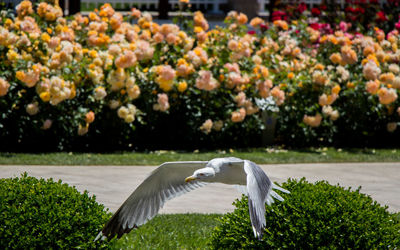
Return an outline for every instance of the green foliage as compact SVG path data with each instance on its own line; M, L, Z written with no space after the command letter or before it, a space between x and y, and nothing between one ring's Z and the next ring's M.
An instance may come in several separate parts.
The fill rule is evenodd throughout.
M388 212L386 207L382 207L370 197L360 192L360 188L354 191L338 186L333 186L324 181L313 184L309 183L304 178L299 181L290 179L282 185L286 189L290 190L291 194L284 195L285 201L274 203L271 207L267 206L266 217L266 229L262 242L255 239L252 230L248 210L247 198L245 197L233 203L236 207L235 211L224 216L221 220L221 224L213 231L212 240L212 248L235 249L264 249L268 248L317 249L395 249L400 247L400 221L396 215Z
M82 194L78 192L75 188L62 183L61 180L55 182L51 179L45 180L28 177L26 173L19 178L0 179L0 226L0 245L4 249L55 249L59 248L66 249L78 248L87 249L101 249L108 248L109 243L100 241L94 242L95 238L102 226L110 217L110 213L106 212L103 205L98 204L95 200L95 197L89 197L87 190Z
M218 223L218 218L222 215L214 214L165 214L163 215L159 215L144 225L124 236L113 245L113 249L196 249L203 249L208 248L207 244L213 229Z
M400 136L400 117L396 111L399 106L400 82L397 54L400 42L397 32L385 33L372 27L376 25L388 31L392 29L397 17L398 4L395 0L383 9L390 21L384 23L377 4L365 5L371 8L356 13L345 11L341 19L331 20L330 12L337 17L338 4L332 5L310 24L297 8L291 7L286 10L293 22L266 23L261 19L250 21L250 25L245 25L247 17L230 11L223 25L212 28L200 12L196 12L193 17L178 15L175 19L176 25L164 24L159 27L145 14L133 13L121 23L106 13L113 13L111 6L99 4L100 12L92 12L89 20L81 16L67 17L65 23L56 21L38 10L47 9L34 4L33 8L25 4L26 11L18 11L16 18L11 10L0 13L0 140L9 142L0 144L0 151L14 152L81 151L149 150L166 149L211 149L231 147L261 147L261 136L266 126L263 116L267 111L277 118L275 144L300 147L311 146L394 147ZM363 33L364 37L339 31L334 24L343 20L352 21L351 29ZM372 78L381 80L373 84L377 91L366 88ZM179 10L188 10L191 5L179 3ZM359 30L354 20L366 28ZM258 104L267 102L266 111ZM376 60L376 68L367 63ZM117 8L122 9L127 6L118 4ZM102 20L101 27L96 20Z
M284 150L277 148L253 148L249 149L208 151L193 152L177 151L169 151L165 150L148 152L118 152L109 154L89 153L72 153L72 152L36 154L12 153L0 153L0 165L68 165L72 166L83 165L99 165L103 166L108 165L142 165L158 165L168 161L189 161L198 160L203 161L219 157L236 157L253 161L259 164L308 163L327 163L350 162L400 162L400 150L396 149L360 149L354 148L346 149L324 148L306 148L299 150Z

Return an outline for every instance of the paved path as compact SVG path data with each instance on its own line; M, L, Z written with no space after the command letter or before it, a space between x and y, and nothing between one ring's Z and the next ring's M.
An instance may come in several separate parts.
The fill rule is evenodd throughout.
M273 181L280 183L290 177L297 178L306 177L308 181L326 180L333 184L339 184L343 186L356 188L362 185L362 192L370 195L381 204L388 205L390 211L400 211L400 163L348 163L344 164L295 164L273 165L262 165L263 169ZM97 201L101 202L112 211L116 210L129 195L155 167L147 166L4 166L0 166L0 178L19 176L25 171L31 176L58 179L75 186L80 191L86 190L97 196ZM193 191L188 195L184 195L166 203L160 213L185 213L189 212L208 213L224 213L233 210L232 201L241 196L234 187L221 184L210 184L205 187Z

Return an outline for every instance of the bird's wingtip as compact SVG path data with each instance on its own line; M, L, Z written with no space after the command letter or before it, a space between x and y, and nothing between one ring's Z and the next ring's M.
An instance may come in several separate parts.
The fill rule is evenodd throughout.
M262 240L263 236L263 227L260 232L253 226L252 228L254 233L255 238L256 238L260 241Z
M290 191L287 190L273 183L272 184L272 188L275 189L282 191L282 192L290 194Z

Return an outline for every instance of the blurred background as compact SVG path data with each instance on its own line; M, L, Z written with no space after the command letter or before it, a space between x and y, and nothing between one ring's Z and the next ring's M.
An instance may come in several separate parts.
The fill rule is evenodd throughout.
M224 18L227 13L232 10L240 11L250 17L259 16L266 16L270 17L273 10L289 4L304 4L310 8L321 5L335 5L344 10L346 6L350 4L373 3L377 3L382 6L389 3L394 2L399 0L360 0L356 1L352 0L291 0L230 0L190 0L191 11L201 11L209 17ZM99 7L106 2L111 4L114 9L120 11L129 11L133 7L141 10L150 12L153 16L157 16L161 19L165 19L175 15L179 8L179 4L180 0L110 0L106 1L102 0L58 0L59 4L64 10L64 14L71 15L81 11L82 12L91 11ZM23 0L3 0L8 8L12 8L20 3ZM32 2L41 2L37 0L32 0Z

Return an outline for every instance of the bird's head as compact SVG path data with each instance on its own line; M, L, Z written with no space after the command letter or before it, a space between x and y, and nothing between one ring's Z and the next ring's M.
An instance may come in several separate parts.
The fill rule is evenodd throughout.
M214 177L215 175L215 171L213 168L209 167L204 167L206 168L199 169L194 172L192 176L187 177L185 180L185 182L189 182L191 181L198 180L200 181L209 179Z

